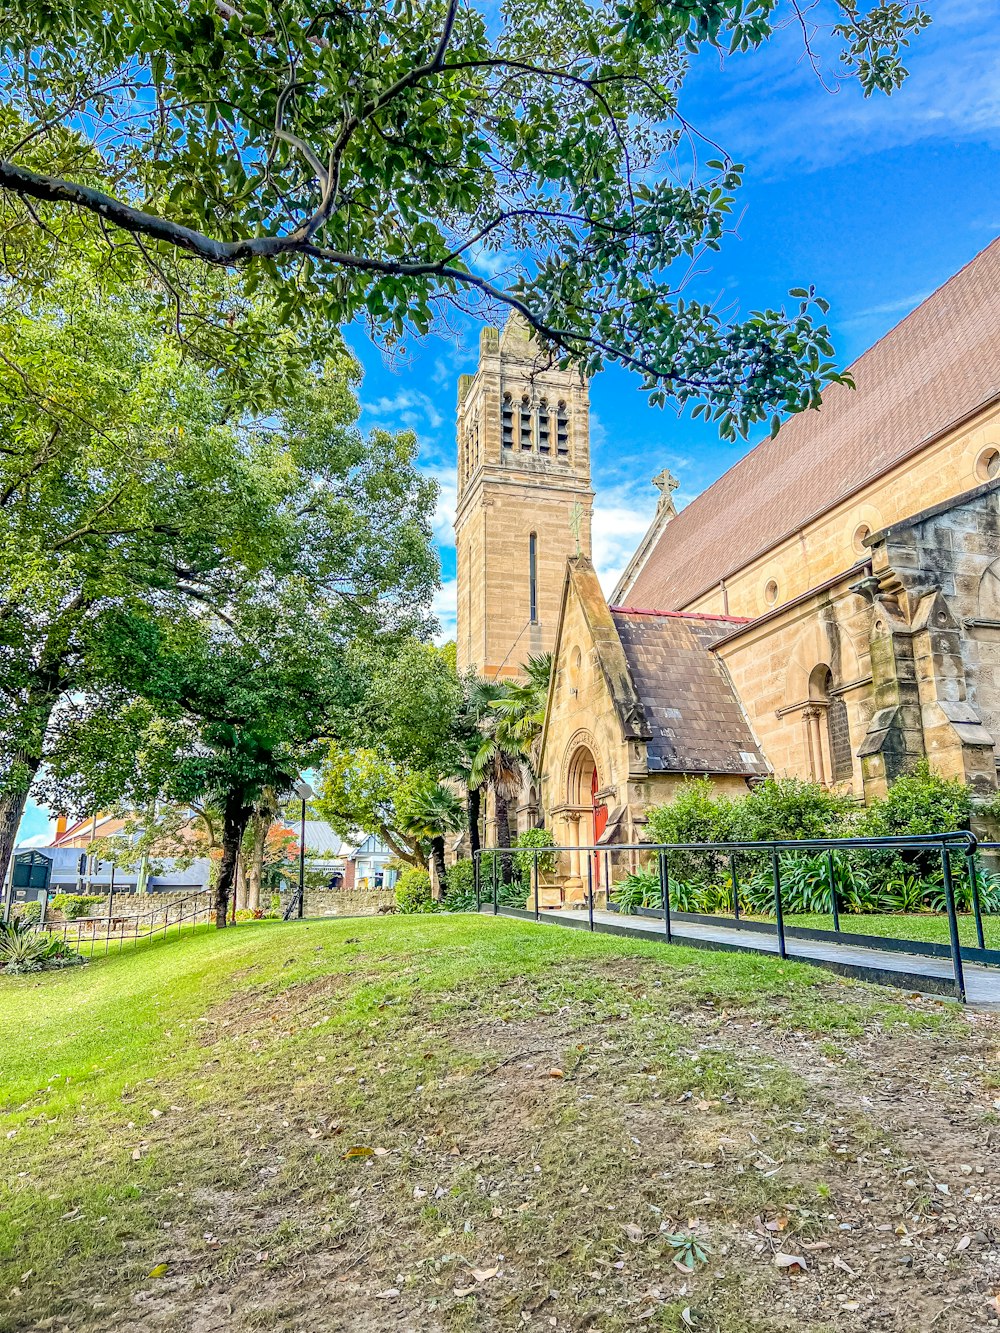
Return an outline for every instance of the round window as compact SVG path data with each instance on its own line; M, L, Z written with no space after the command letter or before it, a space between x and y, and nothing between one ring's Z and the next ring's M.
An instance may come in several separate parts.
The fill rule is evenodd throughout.
M774 579L770 579L766 585L764 591L765 602L771 607L777 602L779 589L777 583Z
M857 554L864 554L866 550L865 542L871 535L870 525L862 524L856 529L853 539L853 545L854 549Z
M981 482L995 479L1000 473L1000 449L992 445L984 450L978 457L976 465L976 475Z

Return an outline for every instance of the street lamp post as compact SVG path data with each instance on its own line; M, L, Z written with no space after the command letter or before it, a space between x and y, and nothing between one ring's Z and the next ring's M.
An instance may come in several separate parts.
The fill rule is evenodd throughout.
M308 783L301 780L292 788L301 801L300 818L299 877L298 884L297 907L297 918L302 920L304 913L304 880L305 858L305 831L307 802L315 795Z

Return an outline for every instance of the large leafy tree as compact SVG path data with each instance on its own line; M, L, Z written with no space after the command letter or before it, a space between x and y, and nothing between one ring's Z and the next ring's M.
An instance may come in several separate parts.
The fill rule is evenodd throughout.
M45 758L48 734L58 709L97 683L106 684L120 648L121 614L225 617L250 588L265 593L282 580L299 579L321 599L360 610L380 607L378 619L407 627L419 622L436 573L425 515L433 505L433 487L415 471L413 438L377 432L366 438L356 429L355 366L344 350L315 365L312 346L288 331L273 303L251 303L225 282L216 291L215 309L241 326L239 355L223 340L216 363L192 353L181 330L163 327L156 295L141 282L106 281L86 248L59 260L46 286L17 293L0 283L0 866L7 862L27 794Z
M453 649L440 649L413 636L393 644L356 644L351 661L357 679L365 684L354 709L352 733L336 737L329 747L322 770L319 810L339 834L349 840L360 831L378 836L402 862L422 867L427 864L426 835L410 817L417 804L416 793L435 788L440 779L452 777L460 769L464 740L459 724L464 705L463 687L455 671Z
M318 600L315 588L298 579L274 585L249 587L220 613L155 616L119 613L117 638L106 654L107 686L66 708L57 720L43 787L58 802L93 808L111 796L138 804L157 798L184 803L194 800L212 803L221 813L221 861L215 888L216 923L225 926L242 846L253 815L275 793L288 793L301 772L319 759L325 739L350 725L358 690L348 662L352 637L374 632L377 607L360 616L357 604L329 597Z
M335 328L361 316L389 340L427 329L438 306L508 306L520 311L550 351L593 372L609 359L638 370L655 400L695 401L728 435L774 413L811 406L834 373L827 336L807 290L789 311L766 310L731 321L684 289L693 259L721 244L743 174L740 164L704 152L684 111L683 84L690 60L703 50L746 52L766 42L783 19L799 19L810 56L822 43L809 38L824 29L834 60L869 93L892 91L903 79L902 51L927 20L916 4L822 0L805 17L794 0L786 14L777 0L509 0L498 9L480 0L398 0L361 8L279 0L75 0L72 5L0 0L0 112L0 190L10 218L34 217L52 233L89 215L113 236L137 238L155 281L182 310L194 257L210 265L242 268L277 292L289 319L319 316Z

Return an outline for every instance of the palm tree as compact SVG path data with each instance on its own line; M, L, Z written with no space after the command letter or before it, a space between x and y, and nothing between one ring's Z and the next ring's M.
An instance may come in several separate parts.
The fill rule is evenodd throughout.
M519 747L532 773L537 775L540 742L544 725L552 663L551 653L530 657L522 666L527 680L505 682L501 692L489 705L499 716L497 727L506 742Z
M474 791L486 785L493 792L497 826L497 846L511 847L510 805L520 794L525 767L533 772L537 764L537 748L543 726L551 665L551 654L528 659L523 667L527 681L481 682L485 706L483 713L483 735L471 763L469 785ZM513 879L513 860L508 854L501 858L503 882L509 885Z
M447 893L447 871L445 859L445 836L465 827L466 815L461 801L449 788L424 773L401 792L396 804L400 831L410 837L430 842L431 852L442 894Z

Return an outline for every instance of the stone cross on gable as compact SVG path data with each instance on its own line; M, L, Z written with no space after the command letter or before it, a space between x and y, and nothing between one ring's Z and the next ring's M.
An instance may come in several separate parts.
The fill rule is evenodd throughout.
M661 494L658 504L658 510L669 509L671 513L676 513L673 498L673 493L679 485L678 479L672 474L668 468L664 469L652 479L652 484L658 488Z

